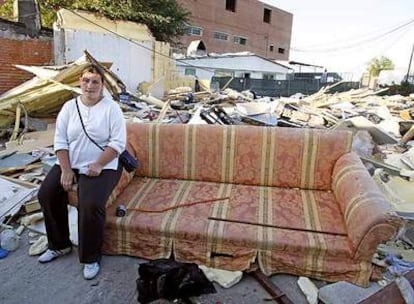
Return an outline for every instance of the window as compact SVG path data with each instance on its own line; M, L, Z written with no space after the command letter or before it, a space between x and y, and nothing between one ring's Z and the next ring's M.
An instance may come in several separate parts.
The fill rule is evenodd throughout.
M228 34L220 32L214 32L214 39L223 40L227 41L228 39Z
M266 80L273 80L275 79L275 75L274 74L270 74L264 73L263 75L263 79Z
M274 51L274 45L270 45L269 47L269 51L272 52Z
M226 0L226 10L233 12L237 11L236 10L236 0Z
M246 45L247 43L247 39L242 37L236 36L234 38L234 42L235 44Z
M199 27L192 26L188 26L185 31L186 31L186 34L192 36L202 36L203 32L203 29Z
M230 71L217 69L216 71L215 69L214 76L219 77L231 77L233 76L233 72Z
M196 71L195 68L185 68L185 75L190 75L194 76L196 75Z
M269 23L270 25L271 21L271 9L264 8L263 21L265 23Z
M285 49L283 48L278 48L278 53L283 54L285 53Z

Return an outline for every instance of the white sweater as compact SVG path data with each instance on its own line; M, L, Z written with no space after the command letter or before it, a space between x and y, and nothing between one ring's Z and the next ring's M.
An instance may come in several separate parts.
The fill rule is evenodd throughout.
M68 150L71 166L72 168L79 169L87 166L91 163L97 161L102 152L86 135L83 129L76 106L76 99L72 99L64 104L58 115L56 123L56 130L54 140L54 150ZM86 106L77 98L80 111L85 128L91 138L103 148L108 146L120 153L125 149L126 143L126 126L122 111L116 102L105 97L93 106ZM118 165L118 158L116 158L103 167L106 169L111 169L116 170Z

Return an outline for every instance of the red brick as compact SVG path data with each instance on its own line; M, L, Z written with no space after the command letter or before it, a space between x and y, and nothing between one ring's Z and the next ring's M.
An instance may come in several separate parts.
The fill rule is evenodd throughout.
M18 69L13 66L17 64L28 65L50 65L54 63L53 44L52 40L40 40L36 39L26 40L17 40L0 38L0 42L1 46L0 51L0 94L32 78L34 76L27 72Z
M192 41L201 39L206 44L207 52L215 52L219 53L249 51L268 58L284 60L288 60L290 47L293 16L292 14L274 7L267 6L258 0L236 0L236 12L227 11L225 7L227 1L221 0L202 1L190 0L177 0L177 2L192 13L190 24L196 26L203 28L203 36L192 36L184 35L179 42L186 46ZM215 39L213 35L215 31L229 34L227 42ZM271 23L263 23L264 8L271 9ZM239 36L247 38L247 45L234 44L234 36ZM285 50L284 54L277 53L279 48L283 48ZM270 45L274 46L273 52L270 52Z

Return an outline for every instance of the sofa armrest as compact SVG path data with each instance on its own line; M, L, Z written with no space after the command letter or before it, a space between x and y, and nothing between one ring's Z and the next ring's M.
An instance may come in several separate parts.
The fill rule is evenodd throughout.
M396 214L387 200L372 178L359 158L354 152L349 152L340 157L334 166L332 188L337 201L340 206L348 232L349 237L354 249L354 258L370 261L378 245L394 237L402 226L403 222Z

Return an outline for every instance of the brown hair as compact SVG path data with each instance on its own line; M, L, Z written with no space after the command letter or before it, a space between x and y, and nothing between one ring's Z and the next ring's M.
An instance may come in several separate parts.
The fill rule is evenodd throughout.
M103 84L104 80L104 76L103 72L101 68L95 64L91 64L89 65L83 69L81 73L81 77L82 77L84 73L89 72L89 73L98 74L100 77Z

